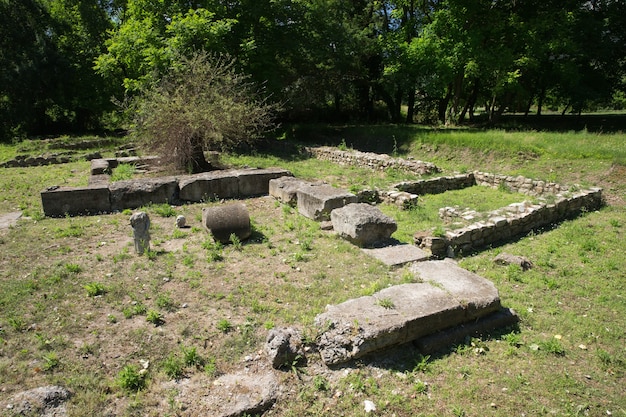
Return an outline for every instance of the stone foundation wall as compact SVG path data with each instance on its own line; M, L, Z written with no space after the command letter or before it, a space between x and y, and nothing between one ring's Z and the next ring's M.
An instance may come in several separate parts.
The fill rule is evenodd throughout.
M417 160L408 160L400 158L393 158L388 155L384 154L369 153L352 150L341 150L330 147L307 147L306 150L309 154L320 160L325 160L344 165L352 165L361 167L365 167L376 170L382 170L390 168L394 168L412 172L420 175L429 174L440 172L440 169L434 164Z
M102 157L96 152L80 156L69 153L33 156L27 155L19 155L12 159L0 164L0 168L17 168L41 166L63 164L83 159L84 160L90 160Z
M397 190L419 195L430 194L438 194L446 191L467 188L476 185L476 181L473 173L463 174L453 176L439 177L425 180L421 180L409 182L403 182L392 186Z
M525 234L531 231L552 225L569 218L577 217L581 212L599 209L603 205L602 190L598 188L593 188L575 193L569 197L558 194L554 203L547 203L533 204L526 202L513 204L492 212L487 220L475 223L460 229L447 231L444 237L428 237L420 239L419 245L423 248L430 249L433 255L441 257L449 256L453 257L461 252L466 253Z
M561 185L557 183L538 180L534 180L521 176L515 177L475 171L473 174L476 185L487 186L494 188L503 188L509 191L532 196L542 196L548 194L557 194L563 192L569 191L572 187Z
M144 205L153 204L188 202L200 202L210 198L244 198L256 195L268 194L270 179L293 175L289 171L278 168L268 168L266 169L248 169L215 171L182 177L166 177L119 181L108 184L105 174L92 175L92 177L104 176L101 181L95 181L87 187L67 187L51 186L40 192L45 216L62 217L66 215L90 215L126 209L133 209Z

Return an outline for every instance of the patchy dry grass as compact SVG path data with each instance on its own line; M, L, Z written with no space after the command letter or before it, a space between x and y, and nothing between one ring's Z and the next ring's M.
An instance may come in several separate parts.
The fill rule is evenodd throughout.
M135 255L128 213L58 219L42 218L39 191L48 185L77 185L87 183L88 162L46 167L0 169L1 189L0 213L21 209L29 216L13 228L0 232L0 376L3 400L20 391L47 384L63 384L74 392L67 409L72 416L114 415L127 416L193 415L193 403L181 408L173 380L182 378L197 385L196 394L203 395L217 375L243 367L244 357L261 351L268 328L298 325L310 343L317 335L312 319L328 305L414 279L406 268L391 270L268 196L246 200L254 228L252 239L239 245L216 245L200 227L202 204L173 207L145 207L152 220L151 250L144 256ZM495 282L504 305L515 309L522 319L518 327L471 340L427 358L408 345L336 370L328 369L311 353L308 366L282 373L286 396L266 415L287 416L365 416L364 401L371 400L378 410L373 415L399 416L626 415L626 400L623 394L626 369L626 258L623 247L626 223L624 166L595 159L556 159L540 154L524 160L498 159L480 152L443 143L436 150L425 140L410 148L417 159L442 161L447 173L468 168L571 182L588 181L605 187L610 205L542 233L533 233L516 241L459 260L461 265ZM228 162L263 166L280 165L303 177L318 177L346 187L390 184L404 178L397 172L387 175L313 161L266 156L246 157L231 155ZM529 257L535 266L529 271L496 265L492 258L504 251ZM464 208L485 201L488 209L506 195L497 194L480 197L470 191L453 199ZM409 240L414 219L399 217L400 225ZM174 219L177 214L184 214L190 228L177 230ZM453 195L443 195L431 205L449 205Z

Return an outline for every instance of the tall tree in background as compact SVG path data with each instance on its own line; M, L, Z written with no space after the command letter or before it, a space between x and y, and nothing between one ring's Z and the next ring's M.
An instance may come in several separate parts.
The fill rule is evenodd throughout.
M178 57L189 57L198 52L227 53L236 59L238 69L266 87L275 101L284 103L283 118L297 120L390 120L395 122L433 119L434 112L442 123L462 123L484 109L492 121L505 112L541 113L546 108L577 112L611 105L616 93L624 95L626 75L626 4L619 0L352 0L182 0L0 0L0 131L5 140L15 132L27 134L96 127L100 116L110 109L109 98L123 99L157 82L180 63Z
M5 140L10 140L13 136L21 134L38 134L72 130L83 130L96 127L101 114L109 105L110 92L101 79L92 71L93 61L101 52L106 32L110 24L110 19L103 7L97 0L80 1L76 0L1 0L0 5L0 64L2 71L0 78L0 117L2 125L0 132Z

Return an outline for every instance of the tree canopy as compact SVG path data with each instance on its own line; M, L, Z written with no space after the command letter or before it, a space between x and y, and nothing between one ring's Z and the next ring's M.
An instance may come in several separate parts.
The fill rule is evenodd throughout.
M275 101L283 103L283 118L297 120L342 120L462 123L482 111L493 121L505 112L542 113L547 109L564 112L623 106L626 89L626 4L616 0L363 0L180 0L0 0L0 132L2 140L11 140L16 134L36 134L68 129L81 130L100 127L112 108L111 97L121 100L136 95L147 85L158 82L179 65L182 57L190 57L199 52L228 55L236 59L237 71L264 85Z

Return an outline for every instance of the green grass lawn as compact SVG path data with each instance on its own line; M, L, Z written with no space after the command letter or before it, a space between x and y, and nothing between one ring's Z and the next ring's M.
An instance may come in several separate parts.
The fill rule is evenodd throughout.
M255 232L251 241L238 245L216 246L200 226L202 203L171 208L158 205L145 208L152 220L151 249L145 256L134 255L128 212L95 216L53 219L43 217L39 192L49 185L86 185L89 162L29 168L0 168L0 214L21 209L27 217L12 229L0 231L0 404L18 391L56 383L74 392L68 404L68 416L193 416L195 401L207 395L216 376L246 367L245 357L261 351L269 328L291 326L300 327L309 343L318 335L312 319L327 306L415 279L407 268L389 269L346 242L320 229L318 224L267 197L246 200ZM308 364L279 373L286 392L267 416L541 416L626 416L626 255L623 243L626 235L626 135L614 133L426 129L421 127L359 126L355 127L301 127L292 129L283 143L344 143L356 149L385 151L436 163L445 175L476 170L603 188L608 205L540 233L534 232L502 245L457 260L461 266L495 282L503 305L517 311L520 325L472 339L425 358L410 346L377 354L341 369L327 369L311 350ZM349 189L384 188L400 181L417 179L396 171L381 173L304 158L284 151L223 155L223 162L235 166L280 166L303 178L318 179ZM383 205L383 210L399 221L398 239L409 242L415 232L439 226L438 208L455 205L483 212L528 198L499 190L477 187L421 198L417 208L405 211ZM492 262L501 251L529 258L535 266L529 271ZM177 214L184 214L191 228L179 230L172 225ZM18 154L17 145L0 145L2 159ZM377 411L366 415L363 401L374 401ZM36 146L28 142L29 152L36 152ZM4 407L0 415L12 415Z

